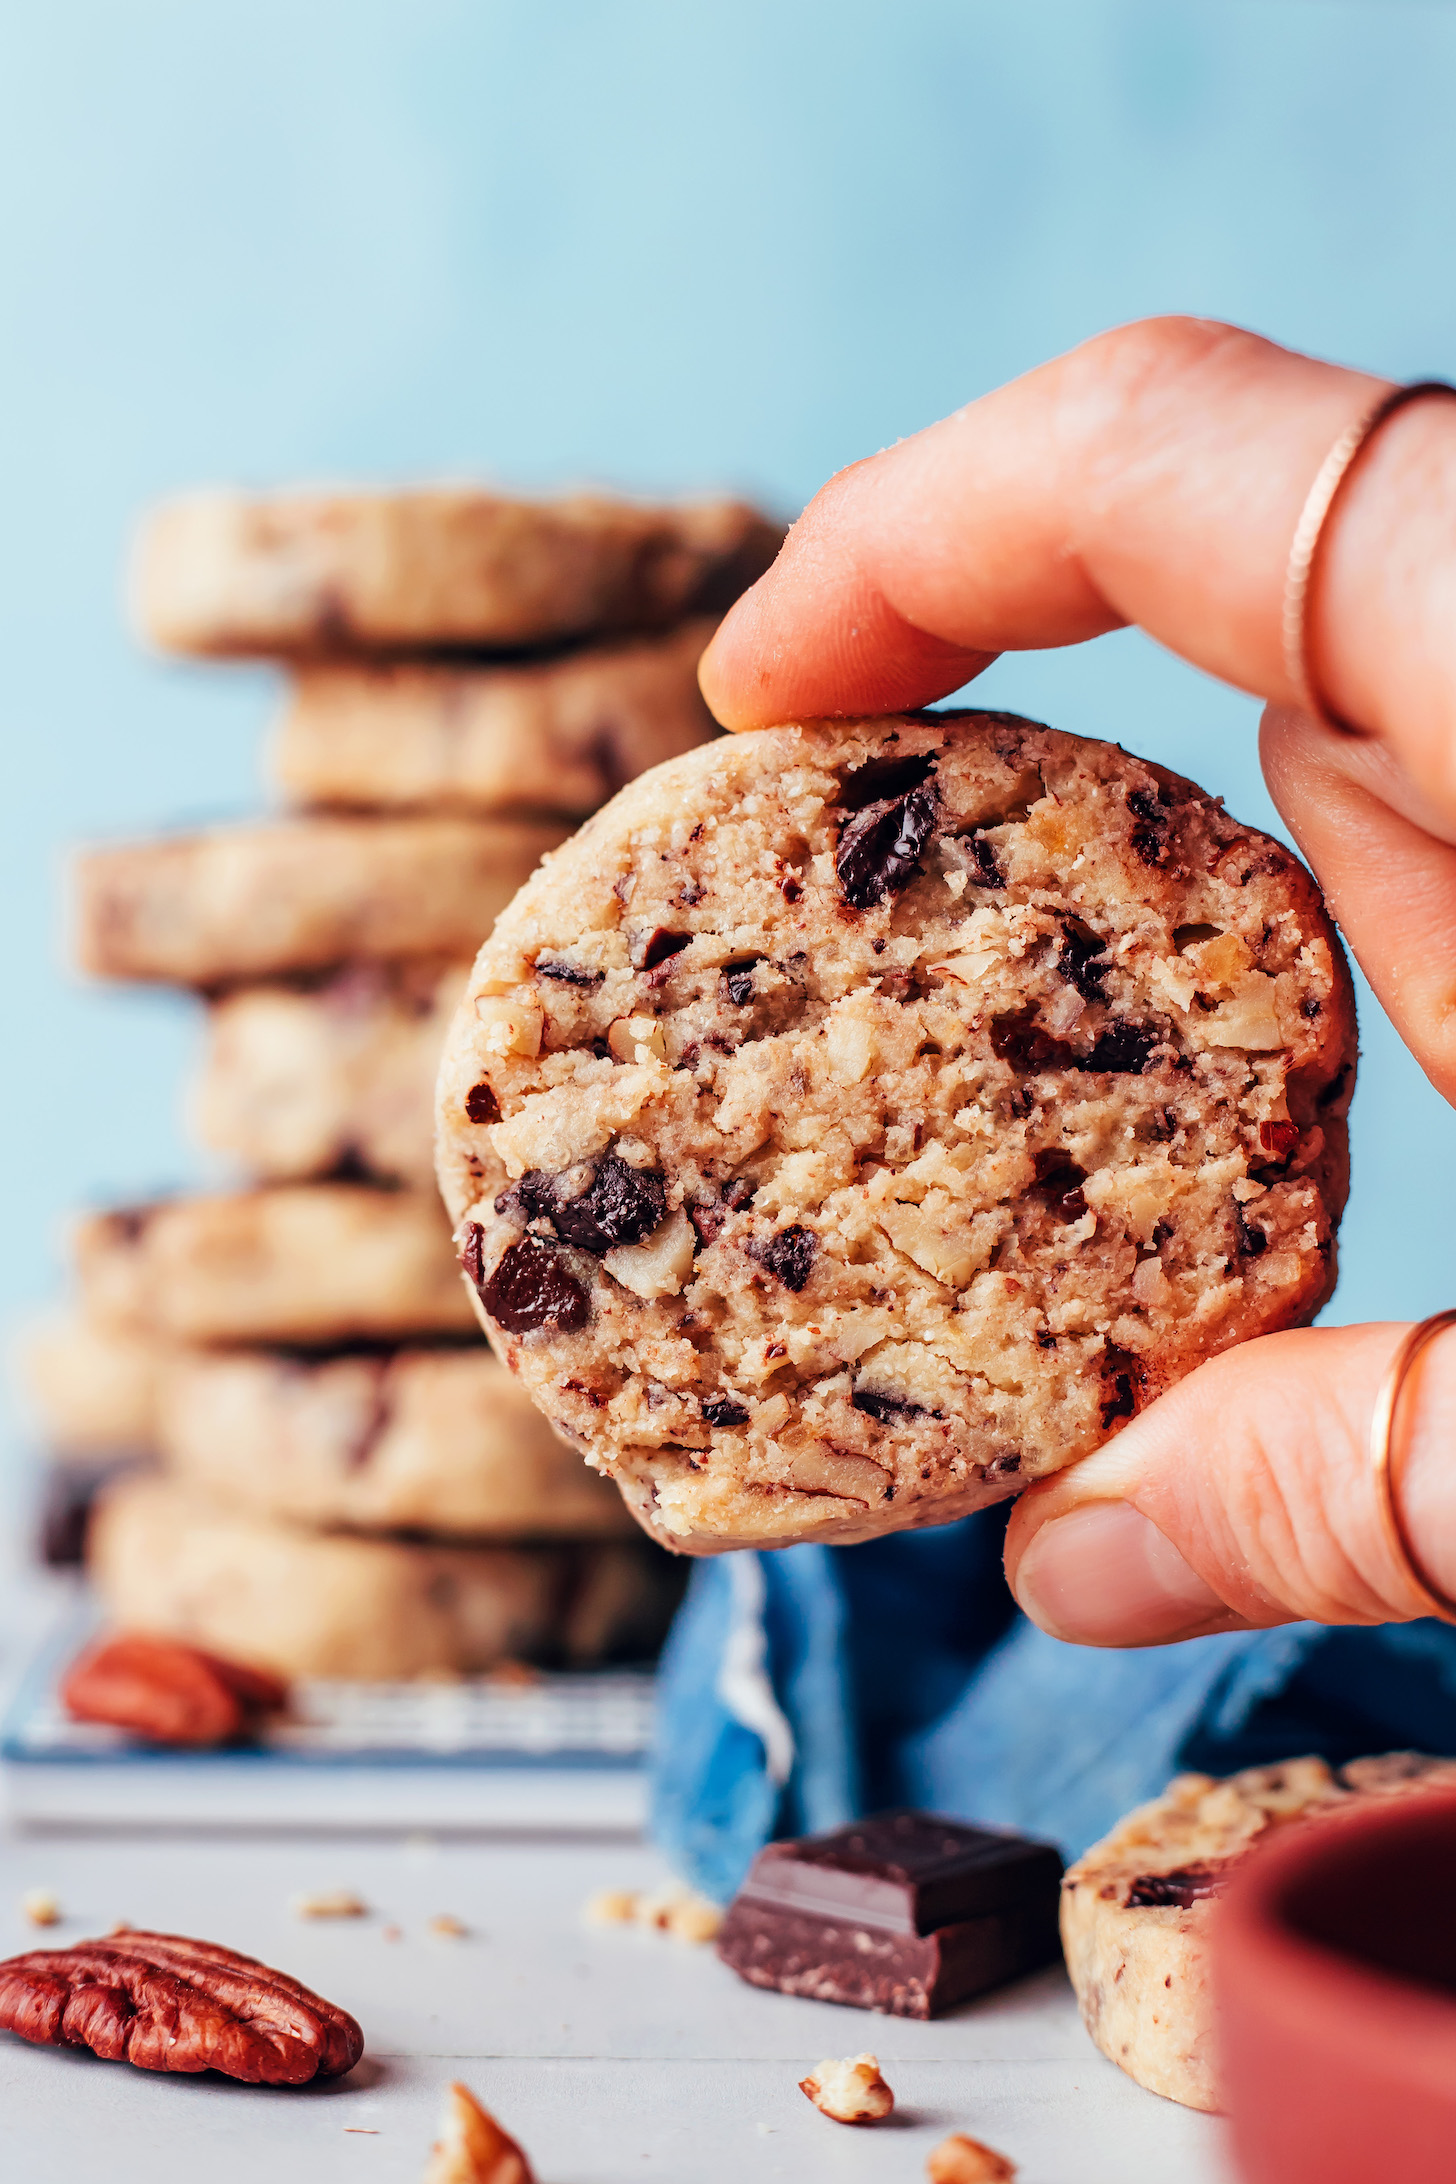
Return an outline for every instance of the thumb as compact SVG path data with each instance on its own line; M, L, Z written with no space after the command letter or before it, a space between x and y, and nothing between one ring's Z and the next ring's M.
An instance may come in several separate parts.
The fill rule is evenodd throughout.
M1385 1534L1369 1449L1370 1424L1380 1383L1406 1329L1389 1324L1277 1334L1253 1341L1204 1364L1088 1459L1027 1492L1014 1507L1006 1543L1007 1575L1022 1607L1043 1629L1071 1643L1142 1647L1211 1632L1308 1619L1331 1624L1370 1624L1415 1618L1430 1611ZM1427 1583L1450 1595L1456 1587L1456 1335L1455 1331L1422 1351L1407 1380L1393 1433L1394 1475L1405 1530Z

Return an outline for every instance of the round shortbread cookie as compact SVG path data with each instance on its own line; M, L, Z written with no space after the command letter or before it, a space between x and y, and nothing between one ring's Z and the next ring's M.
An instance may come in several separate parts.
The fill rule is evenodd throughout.
M479 488L443 487L389 492L315 490L255 495L224 491L191 493L155 508L139 533L132 571L132 610L142 634L166 650L208 655L294 655L515 648L606 632L661 629L690 614L721 612L772 562L783 531L740 503L722 500L655 507L586 494L550 501L513 500Z
M1275 1829L1347 1809L1359 1799L1396 1796L1456 1784L1456 1761L1399 1753L1351 1762L1335 1773L1317 1757L1250 1769L1221 1781L1203 1774L1178 1777L1161 1797L1137 1809L1068 1869L1063 1881L1061 1929L1068 1968L1087 2029L1100 2050L1146 2088L1195 2109L1214 2110L1220 2106L1208 1947L1214 1902L1236 1859Z
M364 1530L399 1529L484 1539L605 1538L635 1529L618 1495L559 1438L479 1337L469 1347L401 1350L308 1358L268 1351L175 1352L161 1388L158 1449L168 1472L223 1504L297 1522Z
M170 1340L203 1343L322 1345L464 1332L474 1324L437 1202L422 1195L343 1184L280 1187L170 1201L90 1216L77 1225L72 1246L85 1309L101 1325L146 1332Z
M159 1392L166 1359L165 1347L142 1333L107 1324L83 1314L70 1314L36 1324L23 1333L19 1359L25 1390L36 1413L46 1449L54 1458L91 1461L136 1456L155 1447Z
M131 1479L104 1490L91 1519L87 1565L107 1613L124 1628L159 1632L289 1677L341 1677L372 1681L482 1672L512 1658L582 1666L648 1654L661 1640L677 1591L670 1565L641 1541L584 1545L468 1547L317 1532L223 1508L166 1479Z
M447 817L316 817L228 827L146 843L91 849L76 865L76 952L81 968L100 977L168 982L207 988L332 967L349 961L434 955L467 957L546 850L564 838L560 825Z
M304 805L495 812L536 809L585 816L641 772L715 736L718 732L698 689L695 666L715 624L701 617L662 638L576 652L538 662L511 665L325 664L301 668L271 748L271 775L286 798Z
M267 1179L283 1181L352 1173L433 1189L433 1096L444 1034L467 977L469 964L426 959L392 964L355 964L317 980L238 988L215 999L208 1010L206 1044L189 1108L202 1141Z
M960 1516L1082 1456L1201 1359L1243 1338L1307 1320L1331 1292L1356 1041L1349 975L1314 881L1285 848L1237 823L1195 787L1122 751L1006 716L969 713L810 724L721 739L635 782L546 863L497 923L448 1038L439 1088L439 1172L470 1283L494 1342L535 1398L666 1543L697 1551L816 1538L846 1540Z

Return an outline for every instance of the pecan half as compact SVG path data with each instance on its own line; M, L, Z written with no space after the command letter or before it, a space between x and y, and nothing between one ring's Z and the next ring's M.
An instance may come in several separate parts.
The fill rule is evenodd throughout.
M355 2019L287 1975L219 1945L153 1932L122 1930L107 1938L64 1949L31 1951L0 1963L0 2027L36 2044L88 2048L105 2060L123 2060L153 2071L195 2073L211 2069L248 2083L295 2085L349 2071L363 2053L363 2035Z
M441 2122L441 2136L436 2142L422 2184L534 2184L534 2174L522 2149L463 2085L456 2081L448 2090Z
M262 1716L287 1704L287 1686L271 1674L171 1640L138 1633L124 1633L102 1640L82 1654L66 1673L59 1690L63 1705L73 1718L117 1726L151 1742L189 1746L210 1746L234 1741L253 1732Z

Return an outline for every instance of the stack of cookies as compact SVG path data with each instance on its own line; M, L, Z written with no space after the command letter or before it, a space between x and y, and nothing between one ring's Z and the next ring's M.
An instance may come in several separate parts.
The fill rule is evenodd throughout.
M479 1339L433 1182L431 1109L438 1049L477 948L540 857L632 776L712 735L694 669L715 617L769 562L780 532L732 502L657 509L588 497L536 504L454 489L377 494L198 495L162 508L144 529L135 568L135 615L152 643L190 656L274 658L288 667L291 693L270 755L282 816L83 855L76 918L80 962L94 976L191 988L207 1002L207 1044L191 1111L200 1138L248 1176L244 1187L90 1216L75 1237L80 1314L32 1347L32 1385L55 1447L74 1460L149 1450L156 1463L105 1488L90 1518L88 1561L110 1615L291 1674L385 1678L480 1671L519 1657L583 1664L645 1652L659 1638L674 1591L669 1562L635 1532L615 1492L554 1434Z

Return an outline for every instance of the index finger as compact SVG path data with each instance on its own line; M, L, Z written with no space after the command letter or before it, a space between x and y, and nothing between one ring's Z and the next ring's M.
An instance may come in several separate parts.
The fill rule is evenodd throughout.
M1208 321L1150 320L1098 338L830 481L794 527L775 566L728 616L701 663L702 688L717 716L733 729L821 715L879 712L924 703L974 675L1000 650L1066 645L1132 622L1207 672L1278 703L1299 703L1281 662L1280 615L1286 558L1306 492L1334 438L1373 404L1385 383ZM1456 402L1415 404L1382 428L1346 488L1320 569L1310 632L1327 702L1373 729L1399 723L1456 794L1456 649L1449 603L1456 568L1441 481L1456 490ZM1370 582L1371 563L1387 561L1395 522L1401 523L1403 570L1419 558L1425 583ZM1437 534L1419 557L1410 542L1413 479Z

